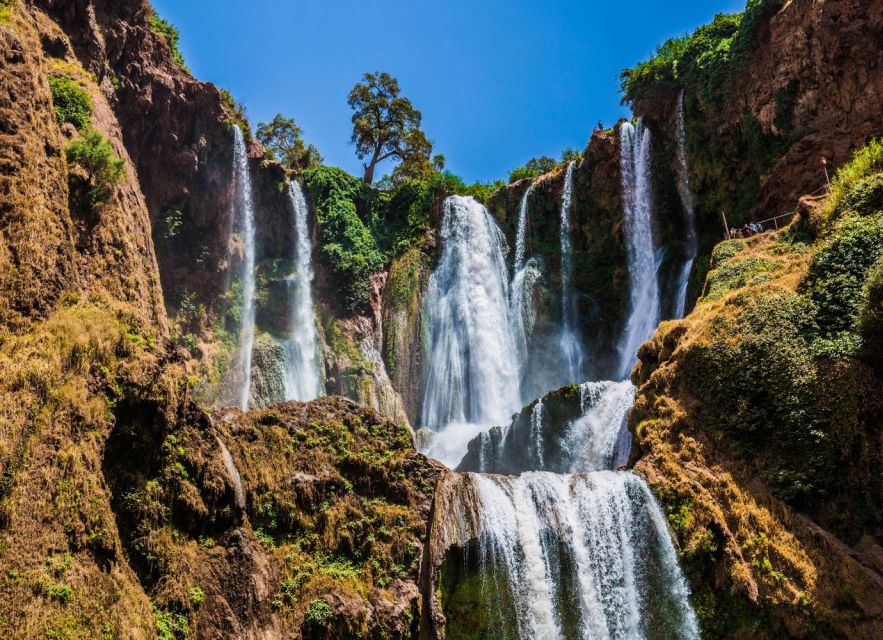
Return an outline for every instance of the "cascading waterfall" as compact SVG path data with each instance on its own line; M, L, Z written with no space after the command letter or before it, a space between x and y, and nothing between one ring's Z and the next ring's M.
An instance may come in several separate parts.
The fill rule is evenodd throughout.
M534 189L534 183L531 183L525 191L520 202L516 233L516 243L514 261L514 268L513 272L517 274L524 267L526 237L529 207L529 199Z
M636 127L626 122L620 126L620 140L623 213L628 266L630 281L630 308L628 320L618 347L619 359L617 374L619 379L627 378L635 362L638 347L652 335L660 320L660 299L653 234L653 206L651 160L651 134L640 118Z
M526 362L528 354L528 334L527 317L531 310L532 301L530 295L532 285L540 274L536 261L532 259L525 262L525 252L527 225L529 213L529 199L534 189L534 183L531 183L525 191L520 201L516 232L516 243L513 264L513 275L510 287L511 296L509 311L509 322L519 362Z
M436 431L448 425L468 423L488 426L504 423L519 406L519 359L508 321L509 303L508 275L503 256L503 237L487 210L472 197L452 196L445 200L441 232L442 252L438 266L430 277L426 302L428 325L428 367L422 411L422 424Z
M632 439L626 425L628 413L634 403L635 388L628 380L618 382L588 382L580 385L580 402L583 415L569 425L562 448L567 468L571 473L613 469L627 462Z
M684 112L684 94L683 89L678 98L676 114L676 128L678 167L678 189L685 215L685 261L679 274L674 312L674 318L681 318L685 315L687 292L690 274L698 252L698 242L697 238L694 202L689 180L689 168L686 151L686 138Z
M570 211L572 203L573 185L573 173L576 162L572 160L567 166L562 194L560 228L561 262L561 289L562 325L559 339L562 359L568 383L580 380L583 360L583 355L581 343L576 333L577 324L574 303L572 299L572 249L570 233Z
M286 346L285 379L285 400L308 401L317 398L323 391L320 377L312 292L313 269L312 264L312 249L308 223L308 206L302 190L298 182L293 180L289 187L289 195L294 215L294 272L289 279L291 319L291 336Z
M454 513L474 513L477 520L473 534L478 546L472 565L479 572L478 587L482 594L482 621L494 638L509 639L577 640L582 638L667 640L699 638L698 623L688 600L689 591L678 564L665 520L644 480L630 473L604 471L573 476L531 471L516 477L465 474L464 488L459 490L451 507ZM473 623L453 618L447 622L449 631L460 631L456 625Z
M238 399L239 406L244 412L248 409L251 392L252 366L252 356L255 332L255 219L252 192L252 185L244 136L240 128L234 124L233 165L234 191L233 212L234 227L238 229L243 247L243 253L239 271L242 293L239 334L238 369L242 381Z

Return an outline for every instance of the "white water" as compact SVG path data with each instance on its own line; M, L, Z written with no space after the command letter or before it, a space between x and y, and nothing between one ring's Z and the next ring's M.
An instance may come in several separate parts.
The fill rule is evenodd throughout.
M241 477L229 451L224 443L220 438L216 437L216 440L220 447L224 464L233 485L235 501L238 508L244 509L246 505L245 494L241 481Z
M290 278L291 337L286 345L285 380L285 400L309 401L322 395L322 386L320 374L312 293L313 268L312 263L312 249L308 223L308 206L302 190L298 182L294 179L289 186L289 195L294 215L294 272Z
M453 513L477 513L480 563L493 578L481 581L491 619L502 627L512 626L520 639L594 638L603 639L699 639L697 621L687 599L689 591L679 568L664 518L644 481L630 473L599 472L581 475L560 475L533 471L514 477L468 474L478 505L452 505ZM499 592L507 591L513 606L499 606ZM457 497L468 500L472 491L458 491Z
M580 393L582 416L571 423L567 431L562 448L566 456L566 463L571 473L577 473L613 469L626 462L629 451L630 437L626 423L628 413L634 404L635 388L628 380L619 382L588 382L580 385Z
M567 382L573 383L580 380L583 361L583 353L581 343L576 332L577 321L572 293L572 249L570 225L570 212L572 203L573 185L573 173L576 162L572 161L568 165L565 175L561 205L560 228L559 232L561 251L561 291L562 322L559 340L563 367Z
M678 98L676 117L676 134L678 149L678 189L685 215L684 236L686 249L685 260L678 277L674 314L674 318L681 318L685 315L687 292L690 274L698 252L694 202L689 180L689 167L686 152L686 138L684 114L684 94L682 90Z
M511 414L519 408L519 362L516 345L510 329L508 275L503 256L503 237L487 210L472 197L452 196L445 200L441 231L442 253L437 267L430 278L426 305L429 331L427 361L428 365L422 412L422 425L437 431L452 423L469 423L489 426L507 422Z
M238 368L242 381L238 399L239 406L244 412L248 409L251 390L252 366L252 355L255 333L255 228L252 186L244 137L240 128L234 124L233 165L234 191L233 212L234 228L239 231L243 253L239 273L242 291L241 311L239 333Z
M637 348L652 335L660 320L660 297L657 276L657 265L653 235L653 205L651 159L651 135L640 118L636 127L627 122L621 126L620 137L623 211L628 267L630 279L630 307L628 320L618 346L619 360L617 375L619 379L627 378L636 361Z
M529 207L529 199L534 189L534 184L531 183L522 197L519 208L519 212L516 233L516 244L514 260L514 273L517 274L524 267L526 236Z

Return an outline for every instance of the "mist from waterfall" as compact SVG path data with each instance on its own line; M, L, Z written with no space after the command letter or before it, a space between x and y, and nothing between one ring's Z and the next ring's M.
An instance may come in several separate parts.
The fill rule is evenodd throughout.
M500 639L575 640L585 638L665 640L699 638L698 623L688 600L689 590L680 569L665 519L644 480L630 473L604 471L587 474L563 475L532 471L515 477L466 474L450 508L453 514L471 514L477 548L465 557L467 570L478 571L477 585L481 592L487 629ZM456 629L463 621L451 619L447 627Z
M562 195L559 233L561 252L561 308L562 316L559 342L563 366L567 381L572 383L580 381L583 361L583 352L581 342L576 332L577 322L575 303L572 296L572 248L570 224L570 214L572 203L575 160L568 164L565 175Z
M238 405L244 412L248 409L251 392L252 366L252 356L255 334L255 263L256 259L255 238L255 219L251 177L248 164L247 150L242 130L235 124L233 130L233 176L234 198L232 203L233 211L234 230L238 231L242 247L242 258L239 269L242 297L240 311L239 340L237 366L242 381L238 397Z
M698 243L696 226L694 201L689 179L689 168L686 151L686 137L684 111L684 93L682 89L678 97L676 113L676 129L678 168L678 189L685 216L685 260L678 277L674 313L674 318L681 318L685 315L687 294L690 275L698 252Z
M426 300L428 328L427 374L422 411L422 425L437 431L453 423L486 425L503 424L520 405L519 382L520 363L509 320L509 296L508 273L504 259L502 234L485 207L471 197L451 196L445 200L440 233L442 250L438 265L430 278Z
M640 118L636 127L626 121L621 125L620 136L622 195L627 261L630 280L630 307L627 322L618 346L619 362L617 369L617 379L626 379L637 359L637 348L650 337L660 321L660 295L657 277L657 264L653 233L653 203L651 157L651 134Z
M294 272L289 279L291 336L286 345L285 378L285 400L309 401L318 397L324 392L320 372L312 292L313 271L311 239L308 225L309 209L301 187L295 179L289 185L288 193L294 216L294 249L293 254Z

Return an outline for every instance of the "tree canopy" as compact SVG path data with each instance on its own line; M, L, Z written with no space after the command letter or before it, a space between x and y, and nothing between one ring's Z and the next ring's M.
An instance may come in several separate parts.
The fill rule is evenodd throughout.
M369 184L373 182L375 167L384 160L394 158L402 161L394 172L393 180L426 177L431 173L434 161L437 169L445 165L442 155L430 160L433 146L420 128L422 115L407 98L401 96L397 80L384 71L364 74L362 81L355 85L348 96L348 104L353 110L352 121L353 125L352 140L359 158L364 160L364 181Z
M298 173L320 165L323 159L314 145L307 145L303 139L302 130L293 119L277 114L270 123L259 123L256 133L256 138L264 145L268 156L277 161L287 168Z

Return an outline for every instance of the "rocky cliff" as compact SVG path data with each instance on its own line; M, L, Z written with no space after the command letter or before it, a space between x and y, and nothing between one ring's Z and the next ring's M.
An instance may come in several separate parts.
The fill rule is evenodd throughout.
M702 299L684 321L663 323L652 340L642 346L632 380L641 385L630 421L636 444L631 463L651 483L680 542L682 560L694 586L694 600L708 637L829 637L873 638L883 632L883 579L880 540L883 487L878 470L883 452L883 409L879 401L883 384L875 370L874 337L880 325L860 319L875 317L869 309L883 250L883 201L879 200L882 167L879 146L866 150L835 182L834 194L824 201L804 201L801 218L784 232L722 243L716 249Z

